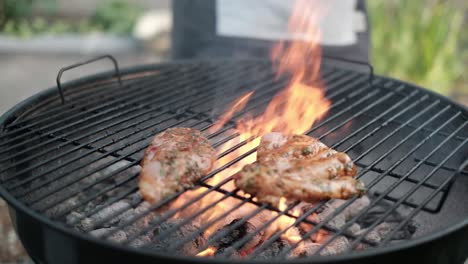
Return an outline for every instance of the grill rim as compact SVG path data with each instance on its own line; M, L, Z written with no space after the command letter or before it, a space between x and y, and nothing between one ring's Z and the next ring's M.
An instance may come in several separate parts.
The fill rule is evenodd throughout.
M86 242L94 243L100 246L121 250L128 253L139 254L145 255L149 257L164 257L176 260L187 261L202 263L216 263L221 261L224 263L245 263L245 260L205 258L186 256L156 252L142 248L134 248L91 236L91 235L74 230L60 222L54 221L29 207L21 202L6 190L4 186L0 185L0 197L7 201L9 207L19 211L46 225L53 230L62 232L68 235ZM443 229L435 231L423 236L408 240L392 245L387 245L383 247L372 248L362 251L355 251L341 255L337 255L324 257L318 256L311 256L304 259L293 259L287 260L291 263L304 263L337 262L369 258L380 255L395 253L417 247L434 241L453 234L464 229L468 229L468 218L454 225L447 226ZM60 100L57 86L53 86L37 93L17 104L0 116L0 129L4 130L9 125L14 125L14 120L22 116L23 114L35 109L37 103L46 98L53 96ZM265 62L265 59L209 59L207 60L179 60L150 64L132 66L119 69L121 76L126 75L145 72L155 71L165 67L175 67L179 65L228 62L233 63L260 62ZM442 100L443 102L451 104L464 112L463 116L468 116L468 107L460 104L443 95L439 94L420 86L404 81L395 78L374 74L374 76L383 80L396 82L430 95ZM89 75L63 83L63 91L65 92L83 85L108 79L117 81L114 70L108 70L97 74ZM249 262L262 263L281 261L280 259L256 260L248 259ZM465 169L462 167L456 169L456 174L453 179L454 183L457 177L463 177L462 173ZM71 102L67 99L65 104Z

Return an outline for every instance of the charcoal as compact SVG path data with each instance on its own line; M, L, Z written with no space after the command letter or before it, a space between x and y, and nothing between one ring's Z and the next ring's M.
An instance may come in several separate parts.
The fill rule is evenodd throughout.
M308 220L318 223L321 222L329 216L335 212L336 208L333 203L329 202L320 207L316 212L312 214L307 217ZM344 214L343 215L342 213L337 215L328 221L328 225L329 225L336 228L341 228L346 222ZM300 208L301 208L302 212L306 212L315 206L315 205L311 204L307 204L306 203L302 204ZM301 224L301 228L307 231L307 230L311 228L312 227L308 224L303 223L305 224Z
M76 226L80 229L84 231L88 231L103 227L110 227L116 224L116 222L119 218L120 214L127 209L131 208L127 202L123 201L119 201L103 208L103 209L97 212L89 217L82 219L80 223ZM110 222L103 226L95 226L104 221L104 222Z
M142 230L148 227L148 226L157 216L157 212L151 212L141 217L135 222L125 227L124 230L128 235L138 234ZM130 209L131 213L126 213L121 216L119 223L128 223L141 214L148 212L150 204L144 201L135 208L131 210Z
M319 254L322 256L328 256L337 255L343 253L350 248L350 244L347 238L343 236L339 236L336 238L323 249Z
M246 236L250 234L255 234L255 236L242 246L241 251L245 251L251 249L257 245L263 240L264 236L264 231L257 231L257 226L261 225L253 219L255 221L246 221L236 228L232 230L232 226L236 225L243 218L238 218L240 219L235 219L216 231L215 234L223 234L223 236L212 245L218 250L224 250L228 248L233 244L242 239Z
M164 252L169 246L177 243L181 240L187 237L192 235L201 227L197 224L191 223L184 225L176 230L169 232L161 241L158 237L159 234L164 233L168 230L172 229L175 225L179 224L183 220L169 220L163 223L155 228L152 233L153 234L152 243L146 247L159 251ZM193 256L198 253L199 249L206 244L206 240L204 238L202 233L190 241L184 244L176 253L180 254Z
M370 204L370 198L366 196L362 196L346 207L340 214L342 214L345 219L345 221L348 221L358 214L366 207ZM330 206L334 208L338 208L343 204L347 202L346 200L345 200L336 199L329 202Z
M147 246L151 244L152 242L152 234L147 234L140 236L129 243L130 245L130 246L138 248Z
M385 222L389 222L396 223L401 222L405 217L397 210L392 210L393 204L393 203L387 201L381 200L375 205L363 216L359 218L357 222L361 225L362 228L366 228L368 227L377 221L378 221L381 216L391 210L393 211L385 218Z
M281 238L279 238L272 243L267 247L253 257L253 259L260 259L258 260L265 259L271 259L275 258L279 255L285 250L286 250L291 247L290 243L285 239Z
M127 238L127 237L126 233L120 230L111 235L108 239L111 241L116 242L121 242L126 240ZM101 237L107 234L108 234L114 230L114 228L100 228L102 229L98 229L88 232L92 235L96 237Z
M65 220L68 225L75 225L83 219L86 217L82 214L78 212L73 211L67 215Z
M306 257L314 255L317 250L320 246L320 244L316 243L313 242L309 240L306 240L302 242L295 248L294 248L290 256L291 257L295 258L299 258Z
M350 234L355 235L357 235L361 230L361 228L359 224L355 223L353 223L347 230Z
M48 217L55 218L59 215L66 211L70 210L71 208L76 206L82 204L81 200L82 200L79 196L74 196L56 205L51 208L46 210L45 213ZM53 198L54 200L50 200L51 202L50 204L54 202L56 199L60 199L60 197L58 196L54 196ZM47 202L43 202L49 204L48 199Z
M396 225L396 223L384 222L375 227L366 235L366 239L372 242L378 243L379 242L384 238L385 238L388 233L392 231L392 230ZM392 240L402 240L411 238L412 236L415 232L417 227L416 226L414 222L412 222L406 226L402 229L397 231L392 238ZM360 233L360 234L364 233L367 229L363 229Z
M215 256L227 256L223 254L227 254L228 258L233 259L238 259L242 258L242 256L240 252L236 250L230 250L230 248L228 247L224 248L221 248L217 249L214 255ZM230 251L227 253L225 252Z

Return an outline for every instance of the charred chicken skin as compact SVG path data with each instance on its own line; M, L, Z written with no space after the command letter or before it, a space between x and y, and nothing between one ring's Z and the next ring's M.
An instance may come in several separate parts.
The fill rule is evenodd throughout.
M285 197L291 200L299 200L307 202L314 202L327 199L348 199L357 195L362 195L365 191L364 183L354 178L356 171L355 165L347 154L335 151L316 139L305 135L285 135L274 131L263 136L257 151L257 162L245 166L240 172L235 175L235 182L236 186L246 192L256 196L259 201L277 205L280 198Z
M144 157L141 163L142 168L140 173L139 184L139 189L141 194L145 200L151 203L155 203L176 192L193 186L194 183L210 171L216 159L216 152L210 145L207 139L203 136L199 130L188 128L170 128L155 136L151 144L146 150Z

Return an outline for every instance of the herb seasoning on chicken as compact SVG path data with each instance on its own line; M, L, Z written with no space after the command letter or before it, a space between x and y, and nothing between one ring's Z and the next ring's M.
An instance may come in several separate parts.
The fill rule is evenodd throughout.
M216 159L216 152L210 145L207 139L203 136L199 130L188 128L170 128L165 131L155 136L151 144L147 149L141 164L142 168L140 173L139 186L140 192L146 201L151 203L155 203L176 192L193 186L194 183L210 171Z
M263 136L257 151L257 162L247 165L234 177L236 186L246 192L256 196L259 201L277 205L280 198L285 197L292 200L298 200L309 202L333 198L340 199L347 199L357 195L362 195L365 191L364 183L352 177L356 176L356 168L348 155L329 148L324 144L316 139L305 135L285 135L274 131Z

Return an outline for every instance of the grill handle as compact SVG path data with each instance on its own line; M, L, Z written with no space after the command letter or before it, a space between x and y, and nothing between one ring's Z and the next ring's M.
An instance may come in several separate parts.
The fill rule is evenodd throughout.
M65 100L63 91L61 83L61 78L63 73L68 70L76 68L80 66L94 62L103 59L107 59L111 60L114 66L115 74L118 80L120 87L122 84L120 70L116 59L111 55L103 55L98 57L97 57L81 62L65 67L61 68L58 74L56 79L58 91L59 92L62 104L64 104Z
M369 71L369 80L368 78L369 85L371 88L374 77L374 70L373 66L369 63L368 62L350 59L338 57L337 57L326 55L321 56L325 59L333 60L338 61L355 64L361 65L367 67Z

